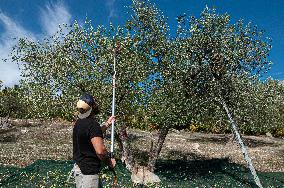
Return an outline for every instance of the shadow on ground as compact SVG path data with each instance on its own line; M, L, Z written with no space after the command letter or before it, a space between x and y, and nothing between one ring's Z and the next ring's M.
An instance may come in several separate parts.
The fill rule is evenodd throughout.
M241 166L230 162L226 159L213 159L209 160L199 159L189 161L177 160L161 160L157 162L156 174L161 178L162 182L159 187L183 187L187 188L194 187L256 187L248 170ZM72 161L39 160L25 168L5 167L0 167L0 187L74 187L73 179L68 183L66 181L69 173L72 167ZM284 183L284 173L271 173L259 172L258 174L264 187L283 187ZM130 180L130 174L118 160L116 169L117 175L117 187L132 187ZM113 174L105 168L103 170L104 174L103 179L106 187L113 187Z
M257 187L254 183L253 179L248 169L244 167L237 164L231 163L226 159L214 159L206 160L199 159L190 161L174 160L158 161L156 172L161 178L165 184L166 187L231 187ZM283 187L284 183L284 173L272 173L258 172L259 177L264 187Z
M221 135L213 134L209 134L205 135L197 134L199 136L192 135L192 137L188 138L187 141L190 142L207 143L211 143L224 144L232 142L236 142L234 136L231 134L219 134ZM255 147L274 146L278 146L279 144L269 138L265 137L260 138L254 137L246 137L242 138L245 145L249 147Z

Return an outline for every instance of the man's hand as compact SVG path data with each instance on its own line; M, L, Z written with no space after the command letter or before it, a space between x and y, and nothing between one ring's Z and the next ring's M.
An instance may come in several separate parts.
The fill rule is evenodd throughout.
M111 122L114 121L115 123L116 118L115 120L115 116L110 116L107 121L106 123L109 125L113 123Z
M102 124L101 128L103 133L105 133L108 128L108 127L113 123L111 122L116 120L115 117L116 116L110 116L106 122Z
M113 158L111 158L110 161L109 167L112 168L114 168L116 164L116 160Z

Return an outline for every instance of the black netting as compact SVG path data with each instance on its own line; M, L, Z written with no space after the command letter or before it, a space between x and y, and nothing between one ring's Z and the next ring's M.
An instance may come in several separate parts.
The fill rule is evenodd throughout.
M242 166L230 162L226 159L213 159L211 160L204 160L182 161L176 160L162 161L158 161L156 171L155 173L160 177L162 181L158 187L229 187L256 187L248 170ZM66 181L68 177L69 173L73 166L72 161L39 160L24 168L6 167L0 167L0 187L6 188L13 187L55 187L61 188L66 187L75 187L73 178L71 178L69 183ZM264 187L283 187L284 183L284 172L273 173L257 172ZM116 167L117 179L117 187L133 187L133 186L130 180L130 174L121 163L119 160ZM113 188L113 174L105 168L102 171L102 179L105 187Z

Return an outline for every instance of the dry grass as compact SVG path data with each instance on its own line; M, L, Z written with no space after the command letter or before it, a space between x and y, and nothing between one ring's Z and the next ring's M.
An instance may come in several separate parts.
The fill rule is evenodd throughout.
M72 160L72 124L67 122L57 121L51 122L46 122L14 123L16 128L17 139L9 142L0 142L0 165L7 165L20 167L24 167L38 159ZM181 159L185 160L210 159L226 158L235 163L239 164L246 165L241 152L237 144L231 139L232 135L218 134L208 134L171 131L167 137L160 157L164 159ZM284 143L283 139L272 138L268 137L244 136L244 140L248 148L249 153L255 166L256 170L268 172L284 172ZM156 133L152 133L136 130L130 130L130 137L132 141L132 146L136 148L137 153L146 154L150 147L150 143L151 139L155 139Z

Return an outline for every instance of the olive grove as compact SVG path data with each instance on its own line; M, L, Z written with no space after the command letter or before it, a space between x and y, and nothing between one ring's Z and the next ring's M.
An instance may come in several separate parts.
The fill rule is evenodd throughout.
M198 18L182 15L177 17L176 35L172 36L167 19L159 9L148 1L133 0L130 10L129 20L122 26L93 26L91 21L87 19L84 25L80 25L76 22L70 26L63 25L55 35L36 42L26 39L20 39L12 54L13 62L23 63L21 70L23 78L20 85L20 99L25 106L25 116L35 118L49 118L58 117L69 120L73 120L75 110L74 105L81 94L87 92L93 94L99 102L101 111L100 118L104 119L110 115L112 91L113 58L117 59L116 109L118 120L116 128L116 138L121 151L121 155L131 172L137 164L133 155L127 134L128 128L138 128L154 131L157 136L153 141L145 164L150 172L154 172L155 164L167 135L170 129L190 129L204 125L209 126L205 130L219 133L231 131L230 124L237 122L242 132L254 134L270 132L276 135L283 135L283 93L284 87L278 81L270 80L263 82L259 80L260 76L269 70L271 63L268 58L271 47L271 40L265 37L264 32L249 24L245 24L241 21L231 25L229 14L219 14L214 10L206 8Z

